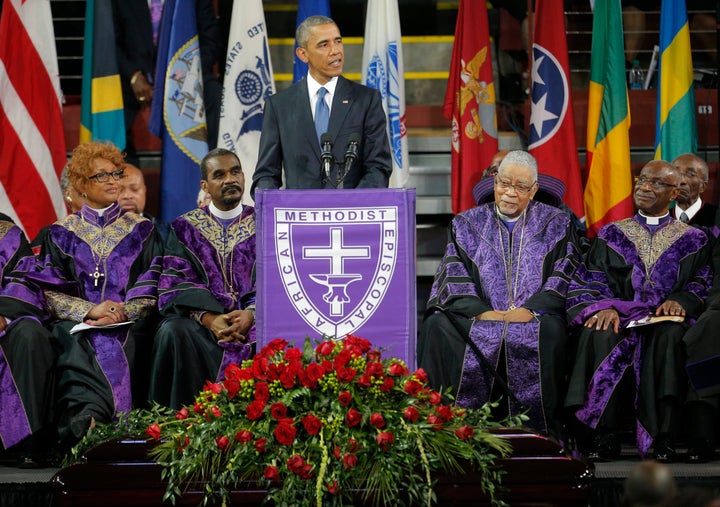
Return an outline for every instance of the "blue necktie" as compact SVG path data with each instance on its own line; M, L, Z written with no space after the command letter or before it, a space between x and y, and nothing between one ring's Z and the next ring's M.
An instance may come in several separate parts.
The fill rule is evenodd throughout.
M320 142L321 135L327 132L329 121L329 108L325 100L325 96L328 90L322 87L318 91L318 99L315 108L315 126L318 142Z

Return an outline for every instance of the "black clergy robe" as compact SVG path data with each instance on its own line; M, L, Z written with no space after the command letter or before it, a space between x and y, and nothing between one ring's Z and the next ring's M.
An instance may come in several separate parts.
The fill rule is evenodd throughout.
M642 456L646 453L655 437L662 432L674 437L677 432L679 406L683 398L685 383L682 337L689 323L693 322L702 311L710 279L708 238L702 231L665 215L654 229L647 226L642 216L637 216L609 224L599 231L584 262L578 269L568 292L568 318L577 342L577 351L565 405L573 410L579 421L590 427L616 431L621 422L620 382L626 371L632 371L637 394L637 446ZM667 299L678 301L686 311L686 322L663 322L646 326L627 328L628 323L656 313L656 309ZM590 317L603 309L616 309L622 322L620 332L598 330L582 326Z
M151 221L134 213L127 213L115 203L100 216L97 211L87 206L53 224L40 253L36 269L24 273L25 280L39 288L42 295L42 307L47 308L52 317L51 328L61 350L56 369L57 378L56 409L58 413L58 430L63 445L72 445L83 436L93 419L98 422L110 422L116 414L147 404L147 384L149 356L156 322L157 287L162 255L162 243ZM124 308L132 325L70 333L71 328L83 321L90 308L106 300L124 302Z
M164 318L156 334L151 375L150 400L173 408L192 403L206 381L216 382L223 379L225 368L231 363L240 363L252 355L255 338L255 324L247 334L247 343L218 343L212 331L197 321L202 311L223 314L240 309L255 308L254 268L255 258L255 215L253 207L245 206L240 214L225 229L216 217L211 214L208 207L197 208L174 220L166 246L162 273L159 286L159 309Z
M567 285L578 263L578 243L576 233L568 215L557 208L531 201L526 211L515 224L511 233L497 215L494 203L485 204L459 214L451 223L446 252L435 277L418 346L418 364L427 371L430 384L435 388L451 389L458 406L478 407L490 400L496 380L468 346L466 340L472 340L494 368L505 372L509 389L529 412L530 426L538 430L559 433L559 412L564 394L564 377L566 369L565 296ZM490 310L508 310L513 305L534 311L537 317L526 323L473 320L474 316ZM462 320L465 336L460 334L443 313L436 312L439 307L447 309ZM508 405L509 414L517 415L524 408Z
M35 262L27 240L21 229L11 222L0 220L0 271L2 278L0 293L0 314L11 321L0 335L0 439L4 448L12 447L33 434L49 428L52 418L53 372L56 356L51 343L51 334L41 323L43 314L32 291L25 286L22 279L15 279L13 271L19 263L29 267Z

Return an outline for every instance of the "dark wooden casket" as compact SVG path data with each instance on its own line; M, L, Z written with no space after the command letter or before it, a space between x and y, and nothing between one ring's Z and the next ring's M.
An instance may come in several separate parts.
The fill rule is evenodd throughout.
M80 462L59 470L51 481L55 492L53 505L57 507L106 506L162 506L166 484L161 478L161 467L147 457L153 444L135 440L115 440L98 446L88 451ZM569 506L585 507L589 504L590 487L595 474L592 464L565 452L557 442L526 430L500 429L495 432L511 442L513 450L510 456L499 461L499 466L506 471L501 483L506 490L501 497L512 507ZM490 506L489 499L481 490L478 472L469 472L460 475L438 474L435 490L439 506ZM242 482L232 491L229 506L260 506L267 490L258 487L257 482ZM199 505L203 497L203 484L190 484L184 496L176 500L176 505Z

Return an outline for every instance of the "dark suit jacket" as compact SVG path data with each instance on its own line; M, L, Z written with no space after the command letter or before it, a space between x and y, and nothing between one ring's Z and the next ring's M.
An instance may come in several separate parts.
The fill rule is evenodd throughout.
M713 227L716 223L716 215L718 211L718 207L714 205L704 202L702 206L699 211L695 214L689 222L690 225L709 227Z
M270 97L265 106L258 161L254 172L251 193L254 198L255 188L272 189L281 187L283 166L285 173L285 186L289 189L305 189L336 188L338 169L342 166L350 135L354 133L360 134L357 159L343 179L343 188L387 188L392 170L391 156L386 130L386 118L378 91L348 80L340 76L334 93L328 130L333 142L333 156L339 163L332 170L328 181L322 169L321 151L316 134L308 94L306 78Z

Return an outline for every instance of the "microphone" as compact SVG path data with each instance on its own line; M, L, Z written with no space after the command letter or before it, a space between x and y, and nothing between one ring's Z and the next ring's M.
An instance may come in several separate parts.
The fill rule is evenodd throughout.
M331 168L333 163L332 146L332 139L331 135L326 132L321 135L320 142L322 150L321 157L322 165L326 180L329 179L330 175Z
M357 156L358 146L360 139L360 134L356 133L351 133L349 137L349 143L346 151L344 157L344 169L342 174L338 174L338 183L337 187L342 188L343 179L348 173L353 163L357 160Z

